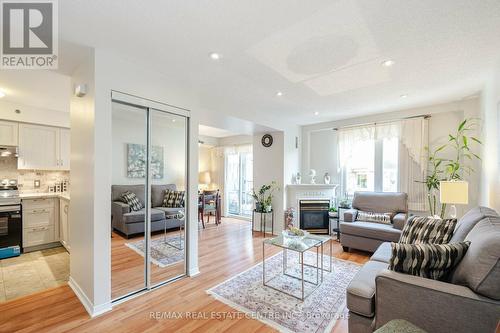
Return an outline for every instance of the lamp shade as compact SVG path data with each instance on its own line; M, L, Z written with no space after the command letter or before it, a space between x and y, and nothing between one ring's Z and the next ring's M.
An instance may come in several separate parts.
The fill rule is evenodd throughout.
M208 185L211 184L211 176L209 171L199 172L199 182L200 184L204 184Z
M440 181L440 203L459 204L468 204L468 182L462 181Z

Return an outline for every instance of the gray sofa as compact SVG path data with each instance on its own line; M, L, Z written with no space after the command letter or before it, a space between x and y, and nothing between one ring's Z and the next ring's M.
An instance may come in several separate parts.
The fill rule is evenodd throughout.
M131 211L129 206L125 203L121 201L121 196L125 191L129 191L135 193L139 200L143 203L145 202L145 185L112 185L111 194L112 198L112 228L128 238L133 235L138 234L144 234L144 229L145 213L144 208L138 211ZM177 189L175 184L169 184L165 185L151 185L151 231L154 232L164 230L166 224L167 229L180 227L182 221L174 217L178 214L179 210L184 210L184 208L170 208L162 207L165 190L169 189L173 190Z
M359 271L347 288L347 306L349 310L349 333L372 332L391 320L402 319L412 323L428 332L445 333L495 332L496 326L500 319L500 218L494 210L484 207L478 207L471 210L458 221L450 243L466 240L471 242L469 249L460 263L443 282L395 272L387 269L391 254L391 243L384 243L378 248L369 261Z
M403 227L406 222L408 210L407 203L407 194L396 192L355 192L352 204L352 209L344 211L344 222L340 222L340 241L345 251L347 251L352 248L373 252L384 242L398 241ZM394 214L393 221L391 225L356 220L358 210L369 212Z

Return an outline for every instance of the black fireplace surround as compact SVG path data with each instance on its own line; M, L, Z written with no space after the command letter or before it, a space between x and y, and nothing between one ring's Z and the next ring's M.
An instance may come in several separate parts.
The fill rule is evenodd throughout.
M300 228L307 231L311 233L328 234L329 220L328 212L330 205L330 200L299 200L299 210Z

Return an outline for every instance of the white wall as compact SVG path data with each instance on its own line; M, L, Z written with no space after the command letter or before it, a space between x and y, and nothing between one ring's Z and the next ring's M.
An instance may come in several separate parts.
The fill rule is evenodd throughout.
M81 65L74 74L72 80L74 84L84 83L88 84L88 94L82 98L75 97L71 98L71 170L72 198L69 213L71 226L69 235L72 246L70 262L70 285L78 296L89 313L95 315L109 309L110 291L110 264L109 189L103 190L102 173L107 171L106 164L108 159L100 153L100 147L106 145L110 138L106 137L104 127L106 127L95 107L95 65L93 53L88 55L87 62Z
M325 172L330 173L333 182L340 183L340 176L337 171L337 135L333 128L358 124L363 124L381 121L395 120L416 115L431 115L429 122L429 145L431 149L436 148L448 141L448 133L453 133L464 118L476 118L480 116L480 107L478 98L463 101L401 111L349 119L306 126L302 127L302 177L304 183L309 181L307 175L310 168L317 170L317 177L321 183ZM480 168L478 160L472 164L476 172L467 178L469 182L469 205L456 207L459 214L478 204L479 200Z
M482 136L484 144L482 152L483 158L480 199L481 205L487 206L493 208L500 213L500 138L499 134L500 130L500 64L491 76L486 85L481 97L481 116L484 122L484 126Z
M211 169L211 152L212 147L204 145L200 145L199 148L199 172L209 171L213 171Z
M218 146L228 146L239 145L252 144L253 142L253 136L247 135L235 135L237 136L232 136L220 138L218 140Z
M267 148L261 145L261 137L266 133L257 133L253 138L253 178L254 188L258 189L265 184L269 184L274 180L277 184L279 191L275 192L273 202L273 208L275 216L274 225L274 230L275 234L280 233L283 228L283 224L285 188L285 157L284 153L285 149L283 132L270 132L273 137L273 145ZM260 225L258 221L255 225L256 231ZM269 226L267 230L271 230L270 220L268 219Z

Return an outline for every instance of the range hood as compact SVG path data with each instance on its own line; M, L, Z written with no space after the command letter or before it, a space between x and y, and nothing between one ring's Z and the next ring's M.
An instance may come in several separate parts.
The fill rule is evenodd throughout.
M13 146L0 146L0 157L18 157L18 148Z

